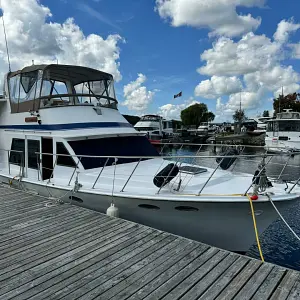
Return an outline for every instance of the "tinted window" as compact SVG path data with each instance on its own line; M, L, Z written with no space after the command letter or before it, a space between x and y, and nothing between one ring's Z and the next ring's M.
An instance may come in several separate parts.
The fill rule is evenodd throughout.
M69 143L73 149L76 155L104 156L108 156L112 157L117 156L160 156L156 149L152 146L147 138L143 136L129 136L127 137L115 137L98 139L94 139L75 141L70 141ZM107 158L90 158L82 157L81 162L85 169L89 169L101 167L106 163ZM127 163L137 161L140 159L138 158L124 158L118 160L117 164ZM111 165L115 161L111 157L106 165Z
M57 165L71 167L75 167L76 165L72 157L68 156L58 156L57 161ZM56 152L57 154L70 155L68 151L65 147L63 143L61 142L57 142L56 145Z
M28 145L28 168L37 169L38 169L37 162L37 157L38 157L36 153L39 153L40 151L40 142L37 140L29 140L27 141Z
M21 165L21 161L23 166L24 165L24 161L25 145L25 140L23 139L13 139L12 142L11 150L20 151L22 151L22 154L21 152L17 152L11 151L10 154L9 162L16 165Z

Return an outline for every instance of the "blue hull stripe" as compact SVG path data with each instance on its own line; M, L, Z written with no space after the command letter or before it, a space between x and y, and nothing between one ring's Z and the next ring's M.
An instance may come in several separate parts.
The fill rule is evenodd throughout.
M82 129L95 128L122 128L127 127L125 128L130 128L134 127L132 125L128 123L114 122L89 122L85 123L80 123L58 124L53 124L45 125L41 124L41 125L36 124L32 125L0 125L0 129L10 129L31 130L41 130L45 131L45 130L49 131L66 130Z

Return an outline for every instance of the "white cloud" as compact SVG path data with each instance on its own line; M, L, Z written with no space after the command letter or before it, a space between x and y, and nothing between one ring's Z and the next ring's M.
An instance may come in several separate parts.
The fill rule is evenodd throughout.
M300 59L300 43L296 44L291 44L289 45L292 50L292 57L296 59Z
M148 106L152 100L155 93L156 92L148 91L146 87L141 85L147 80L146 76L140 73L135 81L130 82L129 84L125 85L123 90L124 94L125 101L121 105L127 106L129 110L142 112L148 108Z
M180 120L180 115L181 111L190 106L199 102L195 100L192 98L191 98L183 102L182 104L171 104L171 103L161 106L158 110L158 114L165 118L166 119L173 119Z
M198 73L205 75L232 76L236 76L254 72L262 68L266 69L271 66L282 57L280 45L271 41L269 38L264 35L256 35L252 33L248 33L235 43L232 39L221 37L214 43L212 48L203 52L201 56L201 61L206 61L205 65L198 69Z
M292 18L290 21L283 20L278 24L276 32L274 34L274 39L277 41L282 43L287 42L289 37L290 33L297 31L299 28L300 30L300 24L295 24Z
M155 8L158 12L161 18L171 21L172 26L176 27L185 25L200 28L208 28L213 31L209 34L212 36L217 35L225 35L230 37L242 35L243 34L257 29L261 23L261 18L253 18L250 14L246 15L238 14L236 10L237 6L242 7L264 6L265 0L213 0L215 1L207 0L156 0L156 6Z
M229 38L221 37L214 43L212 48L207 50L202 53L201 58L206 64L198 69L199 74L212 76L211 78L203 81L195 88L195 95L210 98L214 98L221 97L217 102L216 110L223 114L232 114L239 106L240 96L237 92L239 84L244 87L242 94L242 106L249 110L258 109L264 98L268 93L272 92L275 97L281 92L282 86L285 93L297 92L300 88L300 74L294 70L292 66L284 66L285 59L291 55L290 47L294 52L295 57L299 49L295 45L288 47L289 34L300 29L300 25L289 22L283 21L278 24L277 30L272 40L264 35L256 35L252 33L245 34L241 39L236 41ZM223 103L222 96L228 96L228 101Z
M297 83L300 79L300 75L294 70L292 66L283 67L279 64L265 70L264 69L244 76L244 80L249 91L255 92L258 88L263 87L270 91L275 91L282 87L286 87L286 91L290 91L292 87L296 89L292 92L294 92L299 89L299 85Z
M120 51L118 46L118 42L123 39L118 35L109 35L106 39L96 34L92 34L85 36L80 28L72 18L67 19L63 24L50 22L52 15L49 8L42 5L36 0L24 0L20 1L12 0L2 0L1 6L2 10L3 8L13 71L27 65L31 65L33 59L35 64L46 63L56 63L58 61L63 64L73 64L86 66L98 69L113 74L117 81L122 78L119 69L119 57ZM0 29L0 68L2 71L7 70L7 61L3 31Z
M196 86L195 91L195 95L197 96L201 96L205 98L209 98L213 99L219 96L225 95L229 95L241 91L242 87L241 81L236 77L212 76L211 79L206 80L202 81Z

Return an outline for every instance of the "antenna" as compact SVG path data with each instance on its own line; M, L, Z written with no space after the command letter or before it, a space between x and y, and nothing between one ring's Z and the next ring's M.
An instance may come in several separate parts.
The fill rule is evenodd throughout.
M283 85L282 88L282 94L280 98L280 95L279 98L279 114L281 111L281 98L282 96L282 99L284 95L283 94Z
M241 97L241 91L240 94L240 113L242 110Z
M4 18L4 11L2 17L3 27L4 33L6 45L7 57L8 61L9 71L10 73L11 71L10 57L9 54L8 43L7 38L5 25Z

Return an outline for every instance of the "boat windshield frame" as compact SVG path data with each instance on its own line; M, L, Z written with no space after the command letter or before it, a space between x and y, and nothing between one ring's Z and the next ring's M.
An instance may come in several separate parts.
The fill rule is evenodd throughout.
M67 106L98 106L117 110L118 102L115 95L113 75L89 68L79 66L63 65L34 65L15 72L9 73L7 77L9 97L12 113L16 113L32 111L37 111L40 109Z

